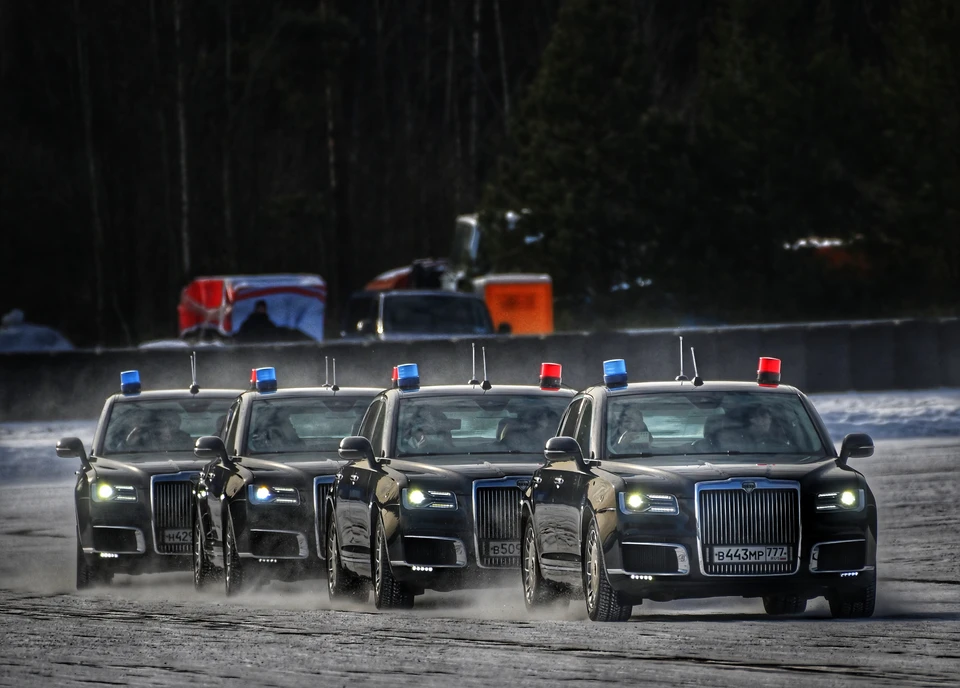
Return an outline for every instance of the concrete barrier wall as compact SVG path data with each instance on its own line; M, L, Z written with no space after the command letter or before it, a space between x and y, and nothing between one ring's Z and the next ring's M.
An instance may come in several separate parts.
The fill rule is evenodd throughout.
M705 379L754 380L758 356L773 356L783 359L783 381L809 392L865 391L960 387L960 319L946 319L797 324L793 325L579 333L564 333L541 337L500 337L476 339L478 376L482 377L480 346L486 346L488 373L492 383L535 383L542 360L562 363L564 383L579 389L601 381L604 359L625 358L632 381L656 381L674 378L679 372L679 335L684 335L685 374L694 377L688 347L695 346L700 375ZM139 368L145 389L186 388L190 382L189 350L171 350L122 350L0 355L0 420L11 421L95 418L105 398L119 389L119 371ZM332 343L312 345L241 346L198 350L199 383L204 387L246 388L251 367L276 366L281 386L306 386L324 383L324 355L336 359L338 384L386 386L393 365L413 361L420 365L423 384L461 383L470 379L470 339L416 342Z

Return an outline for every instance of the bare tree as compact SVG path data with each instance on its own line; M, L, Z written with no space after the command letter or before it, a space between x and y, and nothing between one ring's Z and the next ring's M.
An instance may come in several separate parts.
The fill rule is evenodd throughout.
M191 273L190 237L189 226L189 188L187 158L186 121L184 99L184 71L182 50L181 29L182 0L175 0L174 11L174 27L177 69L177 111L179 135L179 152L181 187L181 240L183 279L188 279Z
M79 85L81 100L87 162L90 185L90 199L93 230L97 341L103 343L105 334L104 325L105 294L103 266L104 233L99 200L99 185L97 164L92 135L92 108L90 90L89 67L80 13L79 0L74 0L74 9L77 28L76 33Z
M499 57L503 95L504 126L509 132L510 102L509 85L505 53L500 8L500 0L494 0L493 7L494 7L495 23Z

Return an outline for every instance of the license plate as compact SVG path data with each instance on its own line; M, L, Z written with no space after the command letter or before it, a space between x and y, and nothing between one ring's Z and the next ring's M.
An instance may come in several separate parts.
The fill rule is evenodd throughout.
M792 560L791 546L742 546L740 547L713 547L713 563L765 563L788 562Z
M192 533L190 529L166 529L162 531L162 540L163 544L190 544L192 541Z
M489 541L485 543L486 545L486 556L520 556L520 541Z

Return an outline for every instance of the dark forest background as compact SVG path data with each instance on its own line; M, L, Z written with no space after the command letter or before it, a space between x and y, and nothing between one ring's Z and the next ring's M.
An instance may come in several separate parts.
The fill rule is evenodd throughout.
M328 281L331 324L346 296L383 270L423 257L448 255L456 214L479 210L494 229L506 209L522 211L523 232L490 231L483 258L496 269L538 270L554 275L559 327L591 328L656 324L957 314L960 291L960 7L948 0L261 0L0 0L0 224L4 254L0 312L19 306L30 320L58 327L78 345L125 345L175 334L179 290L195 275L283 271L320 273ZM845 246L826 250L784 248L808 236L840 238ZM523 236L544 235L531 251Z

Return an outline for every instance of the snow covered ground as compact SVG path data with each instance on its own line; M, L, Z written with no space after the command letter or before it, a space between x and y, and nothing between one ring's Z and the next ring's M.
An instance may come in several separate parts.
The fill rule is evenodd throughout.
M960 436L960 389L937 389L906 392L819 394L810 397L822 415L834 440L838 445L845 434L852 432L866 432L876 440L952 437ZM6 482L30 480L54 481L70 479L79 465L75 459L59 459L55 453L55 442L64 435L81 437L89 451L96 425L96 421L47 421L34 422L0 423L0 475Z

